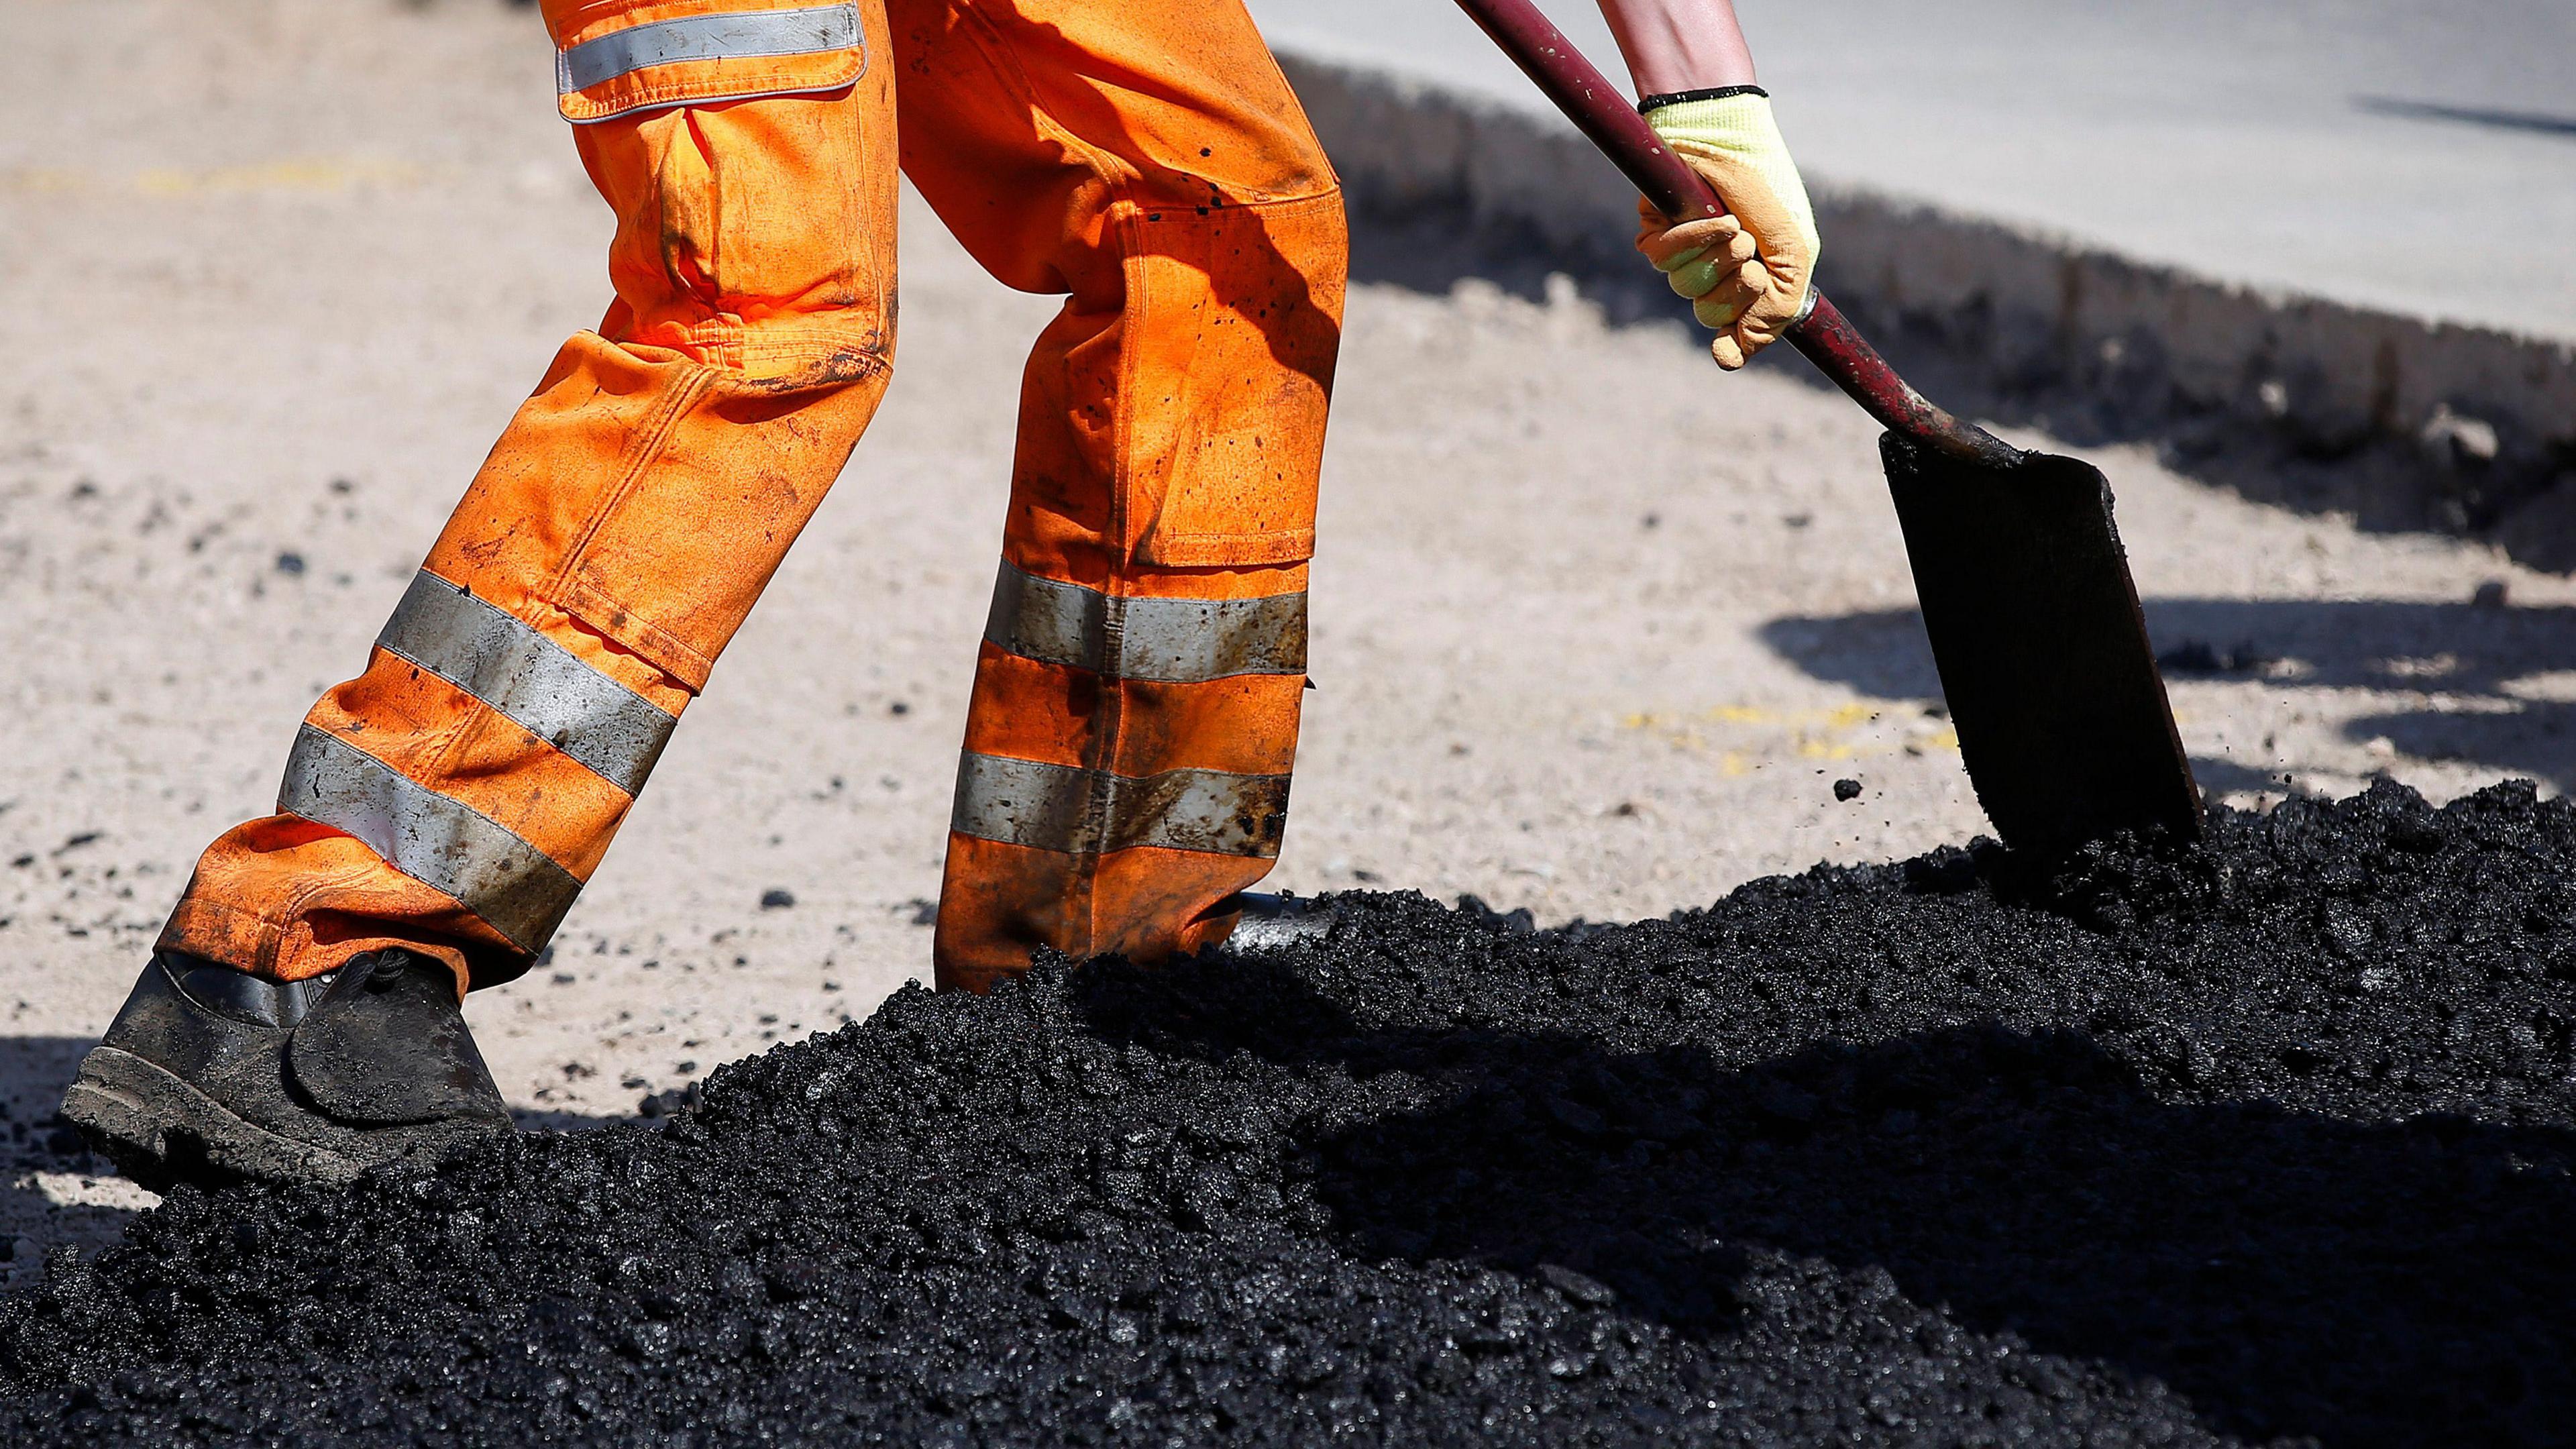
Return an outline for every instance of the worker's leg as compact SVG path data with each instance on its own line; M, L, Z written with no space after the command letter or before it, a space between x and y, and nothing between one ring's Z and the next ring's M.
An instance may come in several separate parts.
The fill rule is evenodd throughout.
M517 975L545 943L605 850L676 721L846 459L883 391L892 354L893 80L879 0L842 5L545 0L568 115L586 168L619 219L609 266L617 297L599 331L572 338L495 448L381 634L364 673L323 696L294 741L277 814L236 827L209 847L160 944L280 980L305 979L383 945L427 949L480 985Z
M1328 165L1239 0L890 0L906 172L978 259L1011 286L1070 295L1028 360L1002 565L969 715L935 947L940 984L978 989L1026 965L1034 947L1152 959L1216 942L1232 922L1227 898L1265 874L1280 845L1305 669L1305 593L1318 467L1346 271L1342 208Z

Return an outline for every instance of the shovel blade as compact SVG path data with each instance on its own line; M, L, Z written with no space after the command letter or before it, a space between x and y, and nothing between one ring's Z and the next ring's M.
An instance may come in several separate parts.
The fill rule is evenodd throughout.
M2008 846L2050 858L2120 830L2160 827L2188 839L2198 833L2202 803L2175 725L2114 520L2109 486L2099 470L2072 458L2032 453L2010 467L1983 466L1934 453L1889 434L1880 447L1911 563L1925 626L1966 768L1981 805Z

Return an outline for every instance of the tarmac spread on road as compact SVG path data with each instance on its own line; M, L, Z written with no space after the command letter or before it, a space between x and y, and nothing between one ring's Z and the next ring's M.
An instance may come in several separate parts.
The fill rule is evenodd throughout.
M1142 969L1055 964L984 999L902 992L865 1022L717 1070L698 1101L658 1128L529 1135L352 1191L181 1191L96 1261L58 1251L40 1291L0 1301L0 1431L10 1442L476 1444L1941 1442L1962 1444L2565 1443L2572 1437L2576 1166L2576 808L2507 784L2436 810L2400 785L2217 818L2194 849L2104 848L2045 878L1991 846L1752 883L1709 909L1629 926L1557 928L1399 895L1347 896L1331 937L1274 955Z

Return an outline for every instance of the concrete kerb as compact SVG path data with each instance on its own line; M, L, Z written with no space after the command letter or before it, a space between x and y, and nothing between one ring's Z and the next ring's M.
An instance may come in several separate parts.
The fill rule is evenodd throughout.
M1934 375L2007 421L2034 420L2041 399L2052 429L2095 437L2157 437L2189 457L2256 447L2297 460L2305 470L2297 494L2268 500L2356 512L2367 526L2489 533L2535 565L2576 568L2576 345L2249 288L2123 257L2061 236L1947 212L1912 200L1821 184L1816 199L1827 244L1821 279L1838 303L1910 366L1931 352ZM1585 278L1631 276L1634 193L1569 124L1391 73L1291 55L1282 59L1361 215L1399 222L1433 213L1546 252L1547 264ZM2273 489L2239 469L2202 469L2243 492Z

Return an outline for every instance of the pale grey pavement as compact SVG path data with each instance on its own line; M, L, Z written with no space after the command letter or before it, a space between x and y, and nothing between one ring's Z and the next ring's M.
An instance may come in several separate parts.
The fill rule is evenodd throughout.
M2368 0L2136 0L2114 5L2042 0L1738 1L1791 146L1815 178L1920 199L1957 212L2045 228L2152 263L2397 313L2576 340L2576 0L2486 0L2457 4ZM1535 109L1544 105L1450 0L1250 0L1273 45L1324 58L1374 64ZM1615 80L1625 76L1592 0L1545 0L1544 7Z

